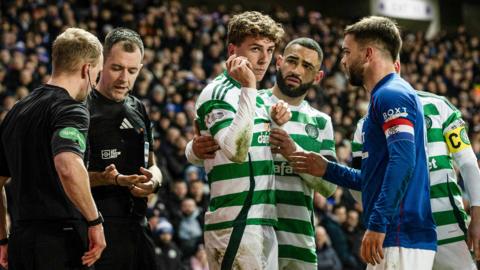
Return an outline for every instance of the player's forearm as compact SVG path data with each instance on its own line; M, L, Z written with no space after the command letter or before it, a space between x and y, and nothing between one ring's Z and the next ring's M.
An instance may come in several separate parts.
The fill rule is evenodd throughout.
M216 134L215 138L218 142L220 149L231 161L239 163L245 161L251 143L253 130L257 95L256 89L246 88L242 87L238 105L238 109L232 122L227 128L221 130Z
M88 180L88 173L83 164L83 160L74 153L66 152L55 155L55 166L66 195L77 208L86 220L95 220L98 216L98 211L90 190L90 184Z
M90 182L90 186L93 187L109 185L116 185L115 180L115 179L106 175L105 172L96 172L88 171L88 175Z
M323 177L323 179L340 186L356 190L361 190L361 176L360 171L334 162L328 162L325 174Z
M319 177L304 173L301 173L300 176L306 183L307 185L313 189L321 194L322 196L327 197L331 196L335 191L337 187L337 185L333 183L329 182L325 180L321 177ZM324 157L331 161L336 161L335 157L331 156L326 156ZM298 145L297 146L297 150L295 151L305 151Z
M415 152L415 146L413 142L403 140L390 143L388 146L389 150L389 162L386 169L380 193L374 206L372 212L368 225L368 229L377 232L386 232L386 226L398 211L399 205L404 195L412 175L415 164L416 157Z
M480 206L480 171L478 165L476 156L471 147L468 147L457 153L453 155L454 159L458 166L464 182L466 191L470 199L470 206Z

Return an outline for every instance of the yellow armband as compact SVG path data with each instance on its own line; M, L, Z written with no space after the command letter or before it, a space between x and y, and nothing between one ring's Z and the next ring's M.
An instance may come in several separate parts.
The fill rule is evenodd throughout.
M470 146L470 142L464 125L461 126L447 132L444 134L448 149L451 153L456 153L461 151L465 148Z

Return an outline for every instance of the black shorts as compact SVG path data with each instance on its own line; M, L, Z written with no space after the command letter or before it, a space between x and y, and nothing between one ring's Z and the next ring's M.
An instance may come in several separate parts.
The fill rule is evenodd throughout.
M81 270L92 269L82 265L81 258L88 248L88 244L87 227L85 223L79 222L66 223L64 222L35 222L16 226L10 235L8 252L9 270L31 270L29 269L42 270L62 269L69 270Z
M103 252L101 257L95 264L95 270L156 270L155 251L155 245L152 240L148 228L146 224L138 221L112 220L105 217L104 229L107 246Z

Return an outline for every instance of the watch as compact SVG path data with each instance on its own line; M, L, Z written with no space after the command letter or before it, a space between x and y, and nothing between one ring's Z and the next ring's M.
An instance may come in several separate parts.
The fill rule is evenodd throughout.
M104 222L103 216L102 216L100 212L98 212L98 217L96 219L89 221L87 221L87 226L90 227L95 226Z

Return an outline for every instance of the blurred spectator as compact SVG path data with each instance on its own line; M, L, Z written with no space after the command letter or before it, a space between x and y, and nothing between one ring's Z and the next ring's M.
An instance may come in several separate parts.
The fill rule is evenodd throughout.
M155 244L158 246L155 249L157 268L158 270L173 269L178 269L180 270L185 269L181 259L182 255L181 251L172 240L173 230L173 226L164 218L160 219L153 232Z
M202 214L203 215L207 210L209 202L209 198L208 194L205 193L204 183L200 180L194 180L189 182L189 196L194 199L194 200L196 204L199 208L199 210Z
M335 250L331 246L331 241L324 227L322 226L316 226L315 230L316 242L317 266L317 270L342 270L342 264Z
M204 246L201 244L199 244L197 250L194 256L190 259L190 264L191 270L209 270L208 262L207 259L207 255Z
M199 210L195 202L192 198L185 198L181 204L182 217L179 224L178 229L178 238L180 242L180 247L183 252L185 257L187 258L195 253L197 246L201 242L203 233L202 226L203 222L203 218L200 214Z
M360 225L359 215L358 211L353 209L349 210L346 216L346 221L342 226L347 238L348 244L350 250L356 258L359 263L365 268L367 265L363 264L360 256L360 248L363 237L365 231Z

